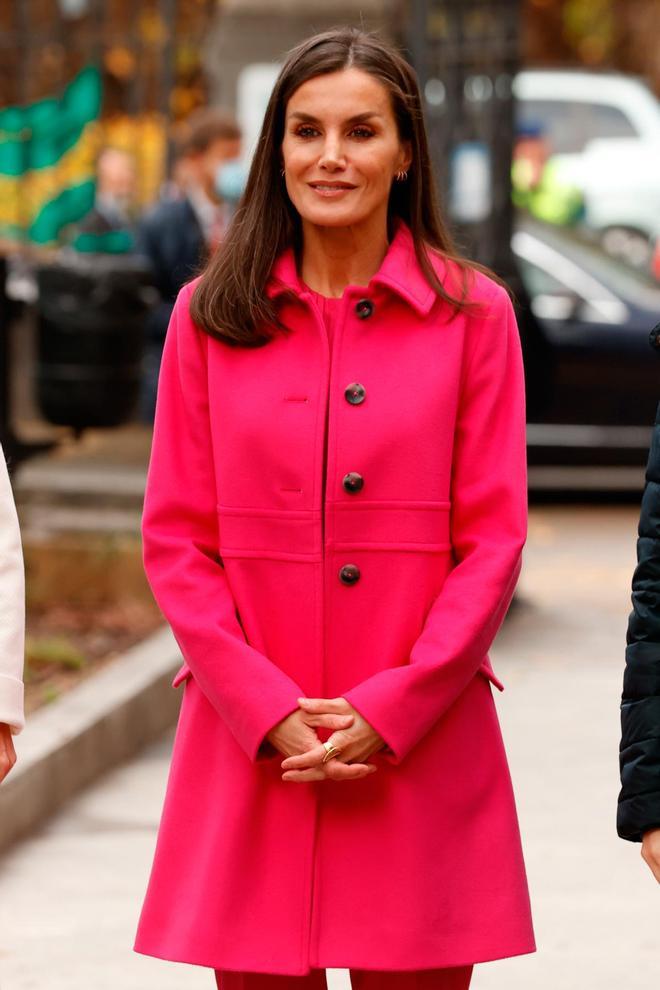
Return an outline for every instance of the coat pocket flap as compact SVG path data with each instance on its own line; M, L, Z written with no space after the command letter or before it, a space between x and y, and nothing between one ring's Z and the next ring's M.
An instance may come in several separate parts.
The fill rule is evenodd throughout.
M501 692L505 689L503 683L494 672L491 666L488 658L486 658L479 667L479 672L495 685Z
M174 678L171 683L171 687L175 688L185 679L190 675L191 675L191 671L189 667L185 661L177 672Z

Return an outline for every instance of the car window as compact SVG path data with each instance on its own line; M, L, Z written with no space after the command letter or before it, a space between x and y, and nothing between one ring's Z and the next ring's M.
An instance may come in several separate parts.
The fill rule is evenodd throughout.
M582 152L589 141L598 138L614 138L639 137L638 133L627 116L618 108L610 105L578 101L536 99L520 101L516 109L516 123L519 128L540 127L550 146L553 153L566 154Z
M549 272L517 254L517 261L523 283L529 294L531 309L540 320L567 321L570 325L576 321L583 324L592 323L604 323L621 324L627 315L625 306L618 300L610 296L605 289L598 290L589 298L572 286L562 282Z
M589 308L585 300L545 270L518 255L518 264L522 280L529 295L531 308L536 317L542 320L568 321L575 317L578 312L584 312Z
M545 100L527 100L518 102L516 109L516 124L518 128L540 127L553 152L558 153L573 153L581 151L583 146L578 116L574 105L565 101Z
M526 289L531 298L543 295L569 295L570 291L567 286L562 283L548 272L518 255L517 259L521 276Z
M627 116L619 109L610 105L600 104L580 104L583 114L583 123L586 140L601 138L633 138L640 136Z

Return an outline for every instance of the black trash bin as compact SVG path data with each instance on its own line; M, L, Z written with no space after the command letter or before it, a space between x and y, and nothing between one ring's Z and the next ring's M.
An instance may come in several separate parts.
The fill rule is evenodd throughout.
M155 300L152 277L144 260L134 255L86 254L65 251L52 262L38 266L36 398L41 412L50 423L72 427L78 432L91 427L114 427L126 422L135 411L139 397L146 317Z

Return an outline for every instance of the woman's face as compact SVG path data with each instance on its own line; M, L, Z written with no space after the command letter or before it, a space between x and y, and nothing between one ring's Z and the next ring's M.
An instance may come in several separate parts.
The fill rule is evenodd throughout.
M308 79L294 93L287 102L282 152L287 193L302 219L319 226L341 227L360 223L381 213L385 219L391 185L397 170L407 170L410 164L410 143L400 141L388 91L380 81L362 69L350 68Z

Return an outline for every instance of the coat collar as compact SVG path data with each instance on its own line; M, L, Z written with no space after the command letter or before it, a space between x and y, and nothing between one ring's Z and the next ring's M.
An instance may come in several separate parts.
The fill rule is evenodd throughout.
M429 284L417 261L414 249L414 240L409 227L402 218L396 217L394 234L379 270L373 275L368 284L362 291L366 294L376 285L384 286L395 292L421 315L427 315L436 297L436 292ZM308 289L298 274L293 247L290 245L279 254L274 263L264 291L271 298L275 298L283 294L292 292L299 296L308 293Z

